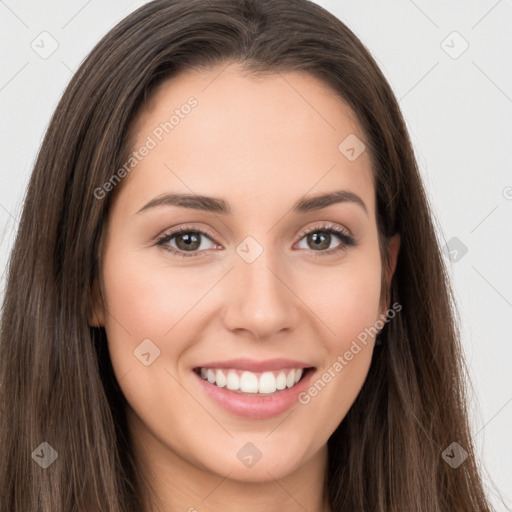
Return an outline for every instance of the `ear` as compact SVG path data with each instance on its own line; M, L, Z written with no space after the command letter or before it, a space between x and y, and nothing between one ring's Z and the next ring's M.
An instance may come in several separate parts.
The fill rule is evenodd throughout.
M386 282L389 287L390 284L395 271L400 247L400 235L396 234L390 239L389 246L389 263L386 274Z
M386 291L383 301L386 311L391 307L390 300L391 300L389 292L390 287L391 283L396 267L400 246L400 235L396 234L389 240L388 249L388 264L383 277L383 285Z
M91 314L89 320L89 325L92 327L104 327L104 322L105 318L104 311L104 305L102 297L100 291L97 279L95 279L93 286L91 290L91 296L90 300L91 304L90 308Z

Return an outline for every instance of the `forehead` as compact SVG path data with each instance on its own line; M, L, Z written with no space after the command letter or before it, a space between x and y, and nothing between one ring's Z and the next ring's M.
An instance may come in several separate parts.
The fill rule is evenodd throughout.
M347 158L344 141L364 141L365 137L353 111L329 86L305 72L279 72L256 75L242 70L239 65L231 64L204 70L188 70L162 83L149 98L132 126L133 152L152 141L150 151L137 164L126 180L127 198L134 194L146 197L169 191L226 197L236 207L236 201L243 201L293 201L306 194L343 188L363 196L369 210L373 210L373 184L370 158L366 150L355 160Z

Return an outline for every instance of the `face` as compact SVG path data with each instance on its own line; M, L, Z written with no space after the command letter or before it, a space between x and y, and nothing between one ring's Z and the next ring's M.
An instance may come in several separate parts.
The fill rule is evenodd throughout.
M114 373L129 404L128 417L133 434L158 461L177 460L192 471L204 471L248 482L283 478L325 452L327 440L344 418L363 385L371 360L375 337L367 330L378 323L388 306L380 303L382 270L375 211L375 194L368 152L359 145L364 136L352 111L325 85L306 73L292 72L254 77L232 65L205 71L188 71L161 85L134 124L136 154L117 193L104 234L98 299L91 323L105 326ZM391 259L393 268L398 245L393 241ZM330 194L331 200L312 200Z

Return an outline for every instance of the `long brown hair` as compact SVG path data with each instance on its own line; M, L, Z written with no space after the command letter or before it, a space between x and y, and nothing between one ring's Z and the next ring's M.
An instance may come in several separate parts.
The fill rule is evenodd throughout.
M305 71L320 79L353 108L364 131L374 177L379 235L383 249L391 236L399 232L402 241L395 274L386 296L402 305L402 312L384 326L362 391L340 425L328 440L329 465L325 480L332 511L489 511L468 426L466 376L452 295L433 226L432 216L400 109L388 83L364 45L340 20L308 0L155 0L138 9L113 28L92 51L71 80L53 116L33 170L10 263L1 326L0 365L0 508L2 512L52 512L89 511L135 512L143 509L143 476L132 453L124 415L126 402L112 371L104 329L89 327L91 289L100 267L99 246L113 194L99 200L94 191L108 181L130 152L130 128L136 115L156 86L183 70L237 62L250 72ZM46 470L34 462L32 453L46 441L59 456ZM441 453L455 441L469 456L456 469L444 460Z

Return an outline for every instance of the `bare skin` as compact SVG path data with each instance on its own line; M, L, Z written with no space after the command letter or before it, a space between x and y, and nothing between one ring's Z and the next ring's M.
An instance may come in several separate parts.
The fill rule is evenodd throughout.
M143 145L156 127L192 96L199 102L123 180L113 205L104 238L100 284L91 325L105 325L114 372L131 407L128 412L130 435L163 511L291 511L328 512L330 508L323 490L327 459L327 440L347 414L366 378L374 347L373 336L308 404L296 403L291 410L270 419L253 419L230 413L207 397L193 368L207 362L243 357L261 360L282 357L305 362L316 368L315 381L347 351L360 333L376 323L389 306L380 302L382 266L379 250L371 165L367 150L351 162L337 147L350 134L365 138L353 113L325 84L304 73L272 73L259 78L242 72L236 64L204 71L186 72L161 85L135 123L136 149ZM148 202L169 193L195 194L225 199L232 211L229 215L163 204L140 211ZM292 212L292 206L300 199L338 190L350 191L364 202L346 201L304 213ZM184 225L210 234L200 236L194 256L184 257L169 251L185 252L182 233L158 246L158 238ZM150 365L143 365L133 352L147 338L161 351ZM236 453L250 441L263 455L251 468L242 463ZM351 245L321 227L327 223L351 235L358 245ZM383 276L390 282L400 245L397 236L391 242L391 274ZM239 246L262 253L249 264L237 250ZM305 233L311 229L327 241L318 248ZM257 244L244 246L246 237L252 237Z

